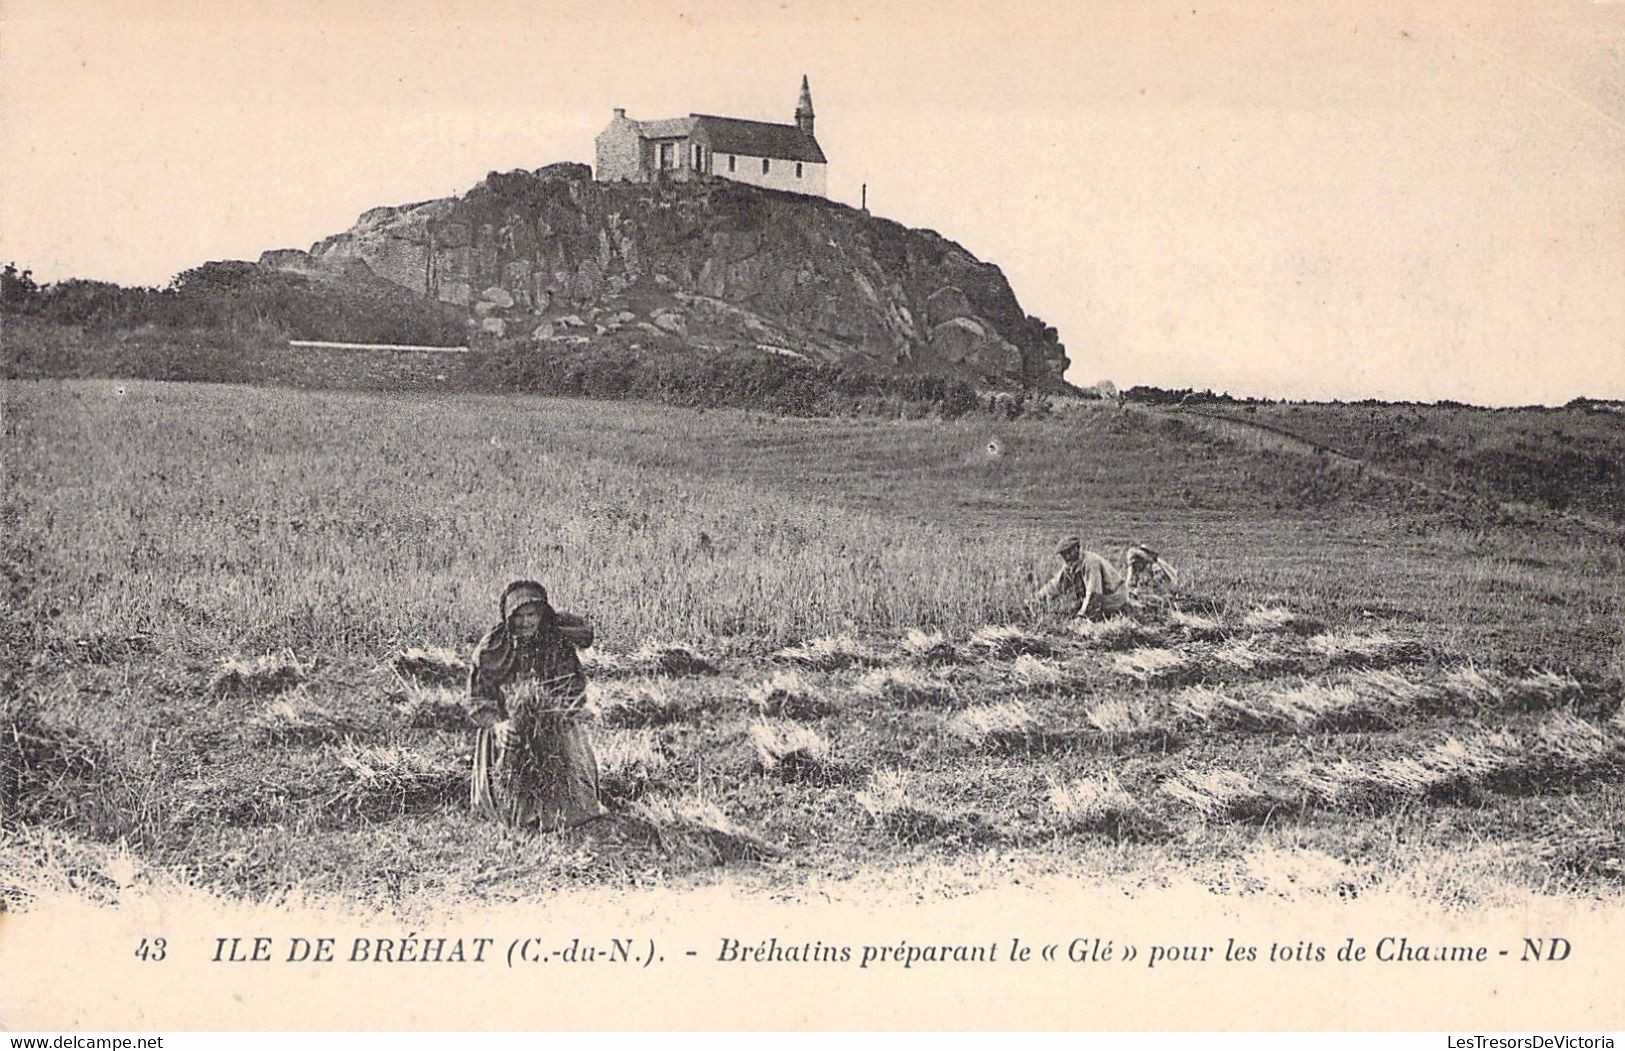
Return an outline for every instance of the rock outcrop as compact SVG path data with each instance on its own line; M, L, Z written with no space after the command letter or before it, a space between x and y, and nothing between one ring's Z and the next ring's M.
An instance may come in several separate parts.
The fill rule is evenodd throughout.
M721 180L671 185L595 184L586 165L558 164L532 172L493 173L464 196L369 210L349 230L315 244L308 253L285 249L264 253L260 265L314 275L341 275L360 266L396 285L468 310L471 340L503 343L650 345L741 348L895 372L945 375L1003 388L1060 389L1068 361L1054 329L1023 313L1001 271L932 231L914 230L825 199L775 192Z

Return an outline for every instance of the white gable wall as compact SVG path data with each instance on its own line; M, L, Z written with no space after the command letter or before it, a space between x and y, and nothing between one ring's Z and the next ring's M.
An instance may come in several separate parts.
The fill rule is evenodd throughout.
M763 158L742 154L729 154L716 150L710 157L711 174L762 187L826 197L826 164L770 159L770 169L765 175L762 170ZM802 174L799 179L796 174L797 163L802 165ZM729 165L729 156L736 158L732 170Z

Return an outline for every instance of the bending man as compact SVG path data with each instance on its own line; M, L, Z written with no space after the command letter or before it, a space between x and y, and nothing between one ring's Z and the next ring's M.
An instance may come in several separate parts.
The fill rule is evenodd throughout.
M1051 579L1032 596L1035 603L1066 617L1079 616L1098 619L1124 612L1129 608L1129 595L1125 580L1104 557L1092 551L1083 551L1079 537L1068 537L1056 548L1062 564Z

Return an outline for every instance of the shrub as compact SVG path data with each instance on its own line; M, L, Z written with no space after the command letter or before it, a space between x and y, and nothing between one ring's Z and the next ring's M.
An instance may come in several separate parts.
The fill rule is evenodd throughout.
M1048 782L1048 799L1062 828L1074 831L1121 833L1146 820L1145 811L1135 798L1123 788L1116 775L1109 772L1097 778L1081 778L1063 783L1050 778Z
M309 673L308 668L298 660L292 650L286 649L274 653L248 658L237 656L225 660L210 682L212 691L224 695L260 695L280 693L305 681Z
M644 825L666 855L695 864L720 865L741 861L759 861L775 857L779 852L760 838L736 825L715 802L694 797L649 799L637 804L631 814Z
M1217 769L1204 772L1183 773L1163 784L1163 792L1195 810L1206 819L1222 818L1251 822L1260 822L1289 807L1290 801L1258 783L1255 778L1236 770Z
M988 625L976 630L968 640L967 648L980 657L995 659L1012 659L1022 656L1049 656L1056 651L1051 639L1016 625Z
M818 774L828 763L830 747L828 741L814 729L794 723L760 720L751 725L749 735L758 757L759 770L789 778L800 778Z
M104 751L75 729L51 722L33 696L9 697L0 702L0 826L23 821L46 820L73 811L90 784L110 762Z
M471 730L475 727L468 714L464 690L445 686L421 685L413 681L395 696L395 708L411 727L450 731Z
M953 661L958 656L954 647L940 632L926 632L916 628L909 631L900 644L900 650L906 658L921 663L944 663Z
M1320 628L1319 622L1281 606L1263 605L1252 609L1244 617L1242 623L1244 628L1251 631L1272 632L1286 631L1301 634L1311 634Z
M904 774L896 770L881 770L872 775L865 789L855 794L855 800L878 826L899 843L916 844L939 838L982 834L986 832L985 825L976 818L947 812L920 801L915 797Z
M855 689L857 695L874 700L890 701L905 706L942 704L950 702L955 697L955 691L949 683L916 667L894 667L874 668L858 680Z
M1095 648L1109 650L1127 649L1159 641L1162 634L1154 628L1125 615L1118 615L1098 621L1080 619L1073 622L1072 632Z
M1031 690L1037 690L1053 688L1069 682L1071 677L1067 669L1053 661L1023 653L1009 664L1007 671L1009 678L1021 687Z
M659 783L669 766L669 762L654 732L648 729L610 730L595 736L594 749L599 762L600 786L606 796L623 799L638 799L652 786Z
M991 705L980 705L965 709L950 720L947 727L949 733L973 747L1011 748L1028 745L1043 736L1043 727L1025 703L1015 701Z
M646 680L627 683L619 682L605 684L589 683L587 687L587 708L605 727L634 728L660 726L675 722L685 717L685 708L668 685L658 680Z
M429 809L457 801L467 790L468 771L462 766L443 758L431 756L400 746L363 745L347 740L331 752L346 774L337 791L325 802L328 807L376 819L399 816L405 813Z
M259 713L249 720L249 725L265 739L275 743L303 743L331 741L343 736L353 728L349 721L339 717L315 700L302 688L296 688L265 704Z
M834 713L840 708L822 691L809 682L801 673L792 670L777 672L748 691L747 698L760 714L800 720L817 719Z
M469 674L469 665L458 654L448 649L436 647L412 647L395 653L389 659L388 666L405 681L435 686L457 686L466 684Z
M1191 672L1191 662L1183 653L1167 648L1140 648L1118 656L1112 661L1112 668L1117 673L1145 683L1171 681Z
M782 648L773 655L773 659L813 670L831 671L874 662L876 658L874 653L852 635L844 633L814 639L798 645Z

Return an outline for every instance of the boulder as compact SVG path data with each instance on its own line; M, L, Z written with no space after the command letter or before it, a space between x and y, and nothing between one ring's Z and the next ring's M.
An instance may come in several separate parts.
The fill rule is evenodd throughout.
M485 289L481 294L482 300L489 302L501 309L508 309L514 306L515 300L511 293L499 286L492 286Z
M604 293L604 282L605 272L596 259L582 259L574 272L570 286L574 295L579 299L586 300L595 298Z
M449 280L439 283L437 290L437 297L440 301L460 306L467 306L473 297L470 286L466 281Z
M516 301L530 285L534 267L529 258L519 258L506 263L503 268L503 287L516 290L513 294Z
M1005 380L1020 380L1023 372L1023 357L1019 348L996 335L992 335L978 346L965 360L983 374Z
M434 245L438 248L458 248L467 247L470 243L471 228L464 223L454 222L439 222L434 224L430 232Z
M299 249L275 249L262 252L259 261L259 266L302 273L311 271L315 264L309 253Z
M954 363L961 363L974 355L987 340L987 328L974 318L960 317L945 321L932 327L930 334L930 348L945 360Z
M591 167L581 162L556 162L535 170L535 174L538 178L546 180L577 181L591 181Z
M974 312L966 295L961 289L953 285L944 285L927 297L925 305L928 324L935 326L954 319L974 316Z
M505 337L506 329L506 323L501 317L487 317L480 324L480 332L500 338Z

